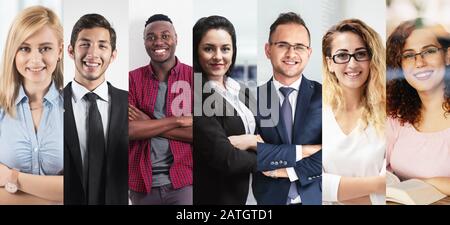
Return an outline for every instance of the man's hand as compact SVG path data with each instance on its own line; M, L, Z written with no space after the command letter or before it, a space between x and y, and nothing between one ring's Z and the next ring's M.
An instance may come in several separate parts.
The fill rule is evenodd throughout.
M151 118L146 114L140 110L136 107L130 104L128 106L128 119L131 121L135 121L150 120Z
M322 149L322 145L302 145L302 158L305 158L310 156L314 154L320 150Z
M264 175L272 178L289 178L286 168L281 168L279 169L278 169L270 171L266 171L262 172Z

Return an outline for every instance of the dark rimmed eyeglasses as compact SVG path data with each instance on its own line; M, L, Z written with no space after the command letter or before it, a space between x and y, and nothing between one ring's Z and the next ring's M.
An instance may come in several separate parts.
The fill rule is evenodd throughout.
M343 64L347 63L351 60L352 56L356 61L360 62L364 61L368 61L371 59L371 55L368 50L360 50L362 51L358 51L352 54L343 52L341 53L336 54L332 56L332 60L337 64Z

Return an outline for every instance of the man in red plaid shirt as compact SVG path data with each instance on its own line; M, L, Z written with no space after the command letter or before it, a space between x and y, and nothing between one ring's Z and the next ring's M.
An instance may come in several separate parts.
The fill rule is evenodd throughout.
M180 62L175 55L175 51L177 43L177 35L171 20L166 15L156 14L146 20L144 34L145 47L150 59L150 64L136 69L129 73L129 174L130 198L133 204L186 205L192 204L192 169L193 165L192 152L192 129L193 79L192 68Z

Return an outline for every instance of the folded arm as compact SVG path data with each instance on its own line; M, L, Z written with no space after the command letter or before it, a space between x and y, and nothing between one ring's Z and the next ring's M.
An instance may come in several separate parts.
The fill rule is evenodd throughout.
M428 183L432 185L436 188L442 193L448 196L450 196L450 177L435 177L431 178L423 179L426 183Z
M227 174L242 173L247 173L254 172L256 168L256 155L254 151L241 150L233 146L219 122L213 117L205 117L195 117L194 129L195 133L194 149L194 154L201 160L209 165L209 166Z
M331 201L335 202L337 201L342 202L367 197L373 193L381 194L385 194L386 186L385 176L354 177L345 177L333 174L327 173L323 173L323 201Z
M37 197L39 199L51 201L56 202L63 202L63 193L64 187L63 176L48 176L36 175L19 172L18 177L17 184L18 182L18 188L21 192L16 193L7 198L13 200L14 198L18 198L18 200L25 200L29 198L32 200L32 198L27 196L27 194ZM11 169L0 163L0 186L4 186L7 180L11 173Z
M188 142L192 142L192 117L188 117L184 116L180 117L170 117L158 119L152 119L146 114L134 106L130 104L129 107L129 136L130 140L139 140L148 139L153 137L160 136L170 139Z
M313 177L317 177L321 172L321 153L317 154L321 150L321 145L297 145L283 144L281 145L265 144L258 143L258 170L263 172L264 175L276 178L289 178L292 182L301 178L300 174L306 178ZM314 158L308 159L313 156Z

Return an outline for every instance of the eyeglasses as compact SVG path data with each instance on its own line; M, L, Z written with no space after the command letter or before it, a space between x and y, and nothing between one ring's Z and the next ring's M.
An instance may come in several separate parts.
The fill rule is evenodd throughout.
M370 51L364 50L360 51L358 51L352 54L341 52L343 53L339 53L332 56L334 63L339 64L343 64L347 63L351 60L352 56L357 62L367 61L371 59L371 56L369 52Z
M433 47L429 47L418 53L410 52L409 52L402 54L402 62L408 64L412 64L416 62L416 56L419 55L421 56L423 60L426 60L434 56L437 56L437 53L444 48Z
M280 50L285 52L289 51L291 47L293 48L296 53L303 53L307 51L310 47L307 46L302 44L291 44L287 42L282 41L278 42L270 43L271 45L275 45L276 48Z

